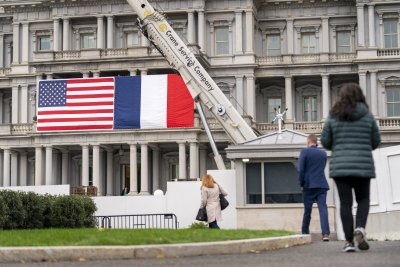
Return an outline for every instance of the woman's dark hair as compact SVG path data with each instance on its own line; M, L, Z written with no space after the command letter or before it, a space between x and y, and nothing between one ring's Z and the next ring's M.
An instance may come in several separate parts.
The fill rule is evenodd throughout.
M368 108L365 97L359 85L355 83L346 83L341 86L339 93L339 99L334 105L331 110L331 115L341 120L347 120L351 119L355 111L356 111L357 103L363 103Z

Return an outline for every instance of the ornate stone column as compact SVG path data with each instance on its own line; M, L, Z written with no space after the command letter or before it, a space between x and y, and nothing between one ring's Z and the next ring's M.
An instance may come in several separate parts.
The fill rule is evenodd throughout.
M28 183L27 178L28 160L27 156L27 152L20 152L20 176L19 174L20 180L20 186L27 186Z
M19 49L20 45L19 43L20 39L19 36L19 30L20 24L18 23L13 23L13 60L12 64L19 64Z
M11 186L17 186L18 184L18 153L17 151L13 151L11 154Z
M63 18L63 51L70 50L70 41L72 36L70 36L70 27L69 18Z
M322 50L321 52L325 53L329 53L330 52L329 45L330 38L329 37L329 18L327 17L323 17L322 20Z
M149 194L148 178L148 144L144 143L145 144L141 144L141 188L140 193L141 195L145 195Z
M256 109L255 90L255 85L254 76L249 76L251 75L247 76L246 77L246 101L247 99L246 108L247 114L251 116L251 117L255 119L256 113Z
M135 144L130 144L130 190L129 195L137 195L138 193L138 185L137 166L137 145Z
M237 75L239 76L235 76L236 82L236 98L237 104L236 109L239 113L241 115L245 114L244 113L244 96L243 75Z
M242 29L243 31L242 15L243 11L242 10L239 10L235 11L235 34L236 35L235 42L235 53L238 54L243 54L243 34Z
M97 16L97 48L100 49L104 49L104 21L103 16L99 16L98 18Z
M65 150L66 151L62 151L62 184L68 184L69 168L69 152Z
M329 79L329 75L327 74L322 74L322 104L323 112L322 117L324 121L327 117L328 117L330 108L330 96Z
M365 36L364 17L364 4L357 4L357 16L358 34L358 46L361 47L365 47Z
M367 96L366 90L367 86L366 75L366 71L359 71L359 83L364 95L365 95L366 98Z
M22 58L21 63L26 64L27 64L29 60L28 56L29 58L29 24L28 22L24 22L23 24L22 22L22 43L21 41L22 47Z
M199 172L200 178L205 175L207 174L207 148L205 147L201 147L199 150Z
M291 121L293 121L293 114L294 114L293 109L293 105L292 86L292 76L285 76L285 96L286 108L288 108L287 112L286 113L286 120Z
M205 21L204 12L203 10L199 10L198 13L198 44L200 47L200 51L204 53L206 51L205 36Z
M53 50L55 51L59 51L60 49L60 22L59 18L55 18L53 21L54 36L53 41Z
M3 187L9 187L11 184L11 160L10 156L11 152L9 148L4 148L3 151L3 163L4 161L3 168Z
M89 184L89 145L81 145L82 149L82 178L81 185L86 186L90 185Z
M370 102L371 106L371 110L372 114L376 117L379 115L378 112L378 99L377 80L377 70L371 70L370 73L370 81L371 97Z
M195 43L195 39L194 37L195 33L194 28L195 25L194 20L194 12L193 10L189 10L188 13L188 30L187 35L189 44L193 44Z
M160 165L160 151L158 147L154 146L152 148L152 174L153 180L152 178L153 184L153 192L158 189L160 189L160 171L159 173Z
M375 4L371 3L369 4L368 4L369 30L369 47L375 47L376 45L375 26Z
M35 184L34 184L35 186L42 185L43 182L42 181L43 174L42 167L42 148L41 146L37 146L36 148L35 146Z
M114 48L114 37L115 39L114 32L114 16L110 15L112 16L107 16L107 48Z
M21 114L21 118L20 122L23 123L28 123L28 85L24 84L26 85L21 85L21 106L20 110Z
M287 22L286 28L287 34L287 54L294 54L294 38L293 33L294 35L293 28L293 19L288 19L286 20Z
M3 68L4 66L4 34L0 33L0 68Z
M143 75L147 75L148 71L148 69L141 69L140 71L140 75L145 76Z
M3 97L3 93L0 92L0 124L3 124L4 120L3 119L3 110L4 106Z
M96 186L98 190L98 195L102 195L100 193L100 149L99 145L93 145L92 150L93 148L93 163L92 167L93 171L93 186Z
M190 178L199 178L199 162L198 147L198 143L196 142L191 142L190 145L190 156L189 154L190 160Z
M185 179L187 178L186 171L186 143L184 142L180 142L178 143L179 145L179 179Z
M14 85L12 88L12 122L13 124L17 124L19 121L19 87L18 85Z
M254 36L254 23L253 14L252 10L247 10L246 12L245 10L246 22L246 52L247 54L251 53L250 54L254 53L254 40L253 42Z
M113 194L114 187L113 180L113 149L111 148L107 150L107 195L112 196Z
M53 167L52 168L53 160L53 149L51 145L47 146L46 147L46 164L45 181L45 185L52 185Z

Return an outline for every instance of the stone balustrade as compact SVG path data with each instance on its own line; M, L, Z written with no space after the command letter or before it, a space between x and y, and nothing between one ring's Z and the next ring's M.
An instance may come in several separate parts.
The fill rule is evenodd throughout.
M378 120L378 123L381 130L390 129L400 129L400 118L382 118Z
M14 135L22 135L33 132L34 130L34 124L32 123L23 123L19 124L12 124L11 127L11 134Z
M377 50L377 56L380 57L387 57L400 56L400 48L392 48L388 49L381 49Z
M356 53L332 53L330 54L324 54L324 57L321 56L321 54L307 54L285 55L277 56L257 57L256 62L260 65L288 64L297 63L315 63L324 62L328 60L330 62L350 62L358 57Z

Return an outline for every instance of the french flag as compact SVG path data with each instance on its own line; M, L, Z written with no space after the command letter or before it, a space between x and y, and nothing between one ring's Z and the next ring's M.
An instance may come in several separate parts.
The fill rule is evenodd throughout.
M194 102L184 82L181 77L175 74L169 74L167 75L126 76L119 77L115 77L114 125L113 129L126 129L139 128L143 129L150 128L174 128L193 127L194 123Z

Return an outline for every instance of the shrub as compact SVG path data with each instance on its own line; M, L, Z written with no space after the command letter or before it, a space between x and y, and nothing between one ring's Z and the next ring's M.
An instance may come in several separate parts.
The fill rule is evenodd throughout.
M96 223L94 216L93 216L97 209L97 208L92 198L88 197L81 197L81 200L83 204L84 210L84 219L83 223L84 227L95 227Z
M192 223L189 227L189 229L208 229L208 224L203 222L196 222Z
M40 195L30 192L0 191L0 229L22 229L45 228L65 228L88 227L95 227L94 213L97 209L92 199L86 196L62 196Z
M27 192L29 193L21 193L20 195L22 203L23 206L26 212L25 213L25 218L23 228L26 229L43 228L44 224L43 217L44 212L46 209L46 203L42 201L43 197L39 196L39 195L32 192Z
M4 202L7 207L6 212L6 219L3 225L3 229L19 229L23 228L26 217L26 211L23 205L21 195L25 193L6 190L5 191L1 191L0 194L2 197Z
M4 225L4 224L8 219L8 207L4 201L2 196L0 194L0 229L2 229Z

